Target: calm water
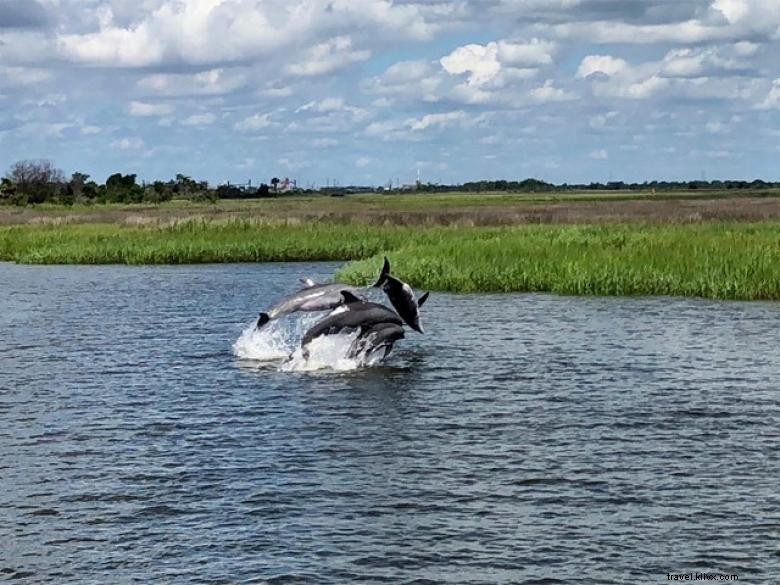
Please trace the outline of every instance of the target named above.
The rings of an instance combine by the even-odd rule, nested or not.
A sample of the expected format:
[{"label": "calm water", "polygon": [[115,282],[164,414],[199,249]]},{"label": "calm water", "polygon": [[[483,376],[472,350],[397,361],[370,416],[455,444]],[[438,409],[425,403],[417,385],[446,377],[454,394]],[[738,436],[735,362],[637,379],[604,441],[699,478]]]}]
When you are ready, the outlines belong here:
[{"label": "calm water", "polygon": [[433,295],[424,310],[425,337],[409,332],[384,367],[350,372],[285,373],[234,357],[230,347],[253,316],[305,274],[327,280],[336,265],[277,264],[180,267],[24,267],[2,264],[0,268],[0,578],[26,583],[486,583],[668,583],[666,573],[700,571],[738,574],[742,583],[777,583],[780,569],[780,304],[723,303],[672,299],[578,299],[536,295],[498,296]]}]

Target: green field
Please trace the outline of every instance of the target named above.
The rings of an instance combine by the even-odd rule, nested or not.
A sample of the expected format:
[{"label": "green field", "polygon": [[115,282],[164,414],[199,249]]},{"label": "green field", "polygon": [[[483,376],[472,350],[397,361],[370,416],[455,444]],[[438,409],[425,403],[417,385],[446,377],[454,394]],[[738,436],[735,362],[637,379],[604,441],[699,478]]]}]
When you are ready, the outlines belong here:
[{"label": "green field", "polygon": [[395,273],[417,288],[453,292],[503,292],[542,291],[581,295],[677,295],[724,299],[780,299],[780,223],[717,223],[686,225],[653,225],[619,224],[596,226],[547,225],[499,227],[433,226],[427,227],[379,226],[360,223],[288,225],[245,220],[189,220],[165,226],[136,226],[100,224],[43,226],[27,225],[0,228],[0,260],[37,264],[170,264],[193,263],[338,260],[351,261],[337,275],[345,282],[364,285],[375,278],[384,253],[391,258]]}]

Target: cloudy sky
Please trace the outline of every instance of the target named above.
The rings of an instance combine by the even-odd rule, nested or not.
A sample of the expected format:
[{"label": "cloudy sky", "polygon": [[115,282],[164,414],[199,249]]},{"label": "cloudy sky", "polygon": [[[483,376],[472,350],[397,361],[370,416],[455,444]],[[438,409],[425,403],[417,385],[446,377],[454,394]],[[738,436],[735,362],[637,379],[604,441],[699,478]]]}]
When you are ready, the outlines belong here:
[{"label": "cloudy sky", "polygon": [[412,182],[419,170],[423,181],[458,182],[482,178],[539,178],[556,182],[665,179],[780,178],[780,0],[247,0],[0,0],[0,172],[18,159],[49,158],[68,173],[83,170],[101,181],[112,172],[133,172],[147,180],[170,177],[179,172],[216,182],[268,181],[273,175],[295,177],[300,184]]}]

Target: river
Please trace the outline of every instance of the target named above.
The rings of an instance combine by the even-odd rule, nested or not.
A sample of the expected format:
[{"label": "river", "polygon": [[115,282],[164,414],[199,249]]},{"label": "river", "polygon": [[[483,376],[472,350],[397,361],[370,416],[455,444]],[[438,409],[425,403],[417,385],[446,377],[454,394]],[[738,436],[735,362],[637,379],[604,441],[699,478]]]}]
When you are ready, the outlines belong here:
[{"label": "river", "polygon": [[778,583],[780,558],[780,304],[723,302],[670,298],[572,298],[547,295],[432,295],[422,312],[426,335],[408,332],[382,366],[345,371],[281,372],[277,362],[256,362],[232,347],[259,311],[296,287],[298,277],[331,278],[336,263],[153,267],[35,267],[0,264],[0,578],[25,583],[325,583],[580,584],[667,583],[671,574],[699,572],[737,574],[741,583]]}]

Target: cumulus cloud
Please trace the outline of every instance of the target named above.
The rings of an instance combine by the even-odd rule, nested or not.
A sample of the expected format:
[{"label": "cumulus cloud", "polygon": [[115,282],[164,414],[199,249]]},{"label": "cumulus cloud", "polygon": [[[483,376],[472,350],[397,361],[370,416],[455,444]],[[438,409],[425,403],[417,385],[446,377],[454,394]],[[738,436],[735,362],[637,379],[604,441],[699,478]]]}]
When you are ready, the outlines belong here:
[{"label": "cumulus cloud", "polygon": [[[218,3],[213,0],[159,0],[152,10],[136,11],[142,17],[121,19],[112,5],[104,4],[96,23],[96,30],[60,34],[57,39],[58,52],[62,57],[74,62],[95,65],[134,67],[149,67],[172,63],[183,63],[202,66],[244,63],[317,40],[327,31],[338,30],[345,31],[368,28],[387,38],[428,39],[439,27],[435,20],[443,15],[423,5],[394,3],[389,0],[364,0],[358,3],[345,0],[227,0]],[[352,51],[344,35],[314,45],[304,60],[291,66],[296,75],[315,75],[334,70],[345,63],[367,58],[367,51]]]},{"label": "cumulus cloud", "polygon": [[601,74],[609,77],[616,75],[628,69],[628,65],[625,60],[607,55],[589,55],[584,58],[577,69],[576,77],[581,78],[586,78],[594,74]]},{"label": "cumulus cloud", "polygon": [[164,116],[173,112],[173,106],[169,104],[155,104],[136,101],[132,101],[130,104],[128,109],[131,116],[142,117]]},{"label": "cumulus cloud", "polygon": [[0,75],[8,85],[31,85],[40,84],[53,78],[52,73],[42,68],[20,67],[4,67],[0,64]]},{"label": "cumulus cloud", "polygon": [[340,36],[316,45],[307,51],[298,62],[288,65],[286,70],[293,75],[300,76],[312,76],[328,74],[339,70],[351,64],[366,60],[371,57],[371,52],[367,50],[356,50],[352,44],[352,39],[348,36]]},{"label": "cumulus cloud", "polygon": [[222,69],[213,69],[193,74],[154,74],[141,78],[138,82],[138,87],[150,93],[167,96],[208,95],[220,95],[230,93],[244,87],[247,82],[246,75],[240,72]]},{"label": "cumulus cloud", "polygon": [[435,114],[429,114],[417,119],[410,119],[405,123],[413,131],[421,131],[433,127],[445,127],[451,125],[456,122],[466,119],[468,115],[463,111],[448,112]]},{"label": "cumulus cloud", "polygon": [[768,93],[758,106],[761,109],[780,109],[780,78],[773,81]]},{"label": "cumulus cloud", "polygon": [[217,118],[215,114],[208,112],[207,113],[193,114],[182,120],[181,124],[185,126],[205,126],[213,124]]},{"label": "cumulus cloud", "polygon": [[529,92],[533,100],[538,103],[555,102],[560,102],[575,99],[574,95],[560,88],[554,87],[554,80],[547,80],[542,86],[534,88]]},{"label": "cumulus cloud", "polygon": [[254,132],[265,129],[272,125],[272,122],[268,113],[263,114],[254,114],[245,118],[234,125],[234,129],[241,132]]},{"label": "cumulus cloud", "polygon": [[132,150],[138,150],[142,149],[145,145],[144,141],[139,137],[125,137],[116,140],[111,143],[110,146],[115,149],[127,151]]},{"label": "cumulus cloud", "polygon": [[396,63],[387,68],[383,74],[366,80],[363,84],[363,90],[372,95],[392,96],[427,102],[437,102],[440,98],[437,92],[444,80],[440,72],[435,70],[430,62],[420,60],[418,61],[404,61]]},{"label": "cumulus cloud", "polygon": [[474,121],[464,110],[435,113],[413,118],[378,121],[370,124],[365,131],[367,135],[381,138],[385,140],[396,140],[400,139],[413,140],[419,139],[425,132],[444,129],[456,125],[463,127],[473,125]]},{"label": "cumulus cloud", "polygon": [[534,39],[527,43],[502,40],[484,45],[472,44],[459,47],[439,61],[445,71],[451,75],[467,75],[467,84],[471,86],[482,86],[490,82],[502,85],[513,79],[523,79],[533,76],[538,68],[552,64],[553,60],[552,55],[556,49],[555,43]]}]

